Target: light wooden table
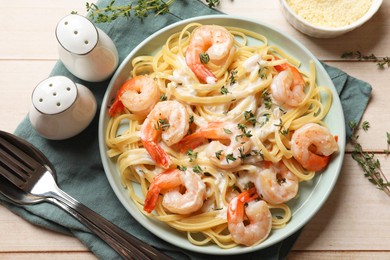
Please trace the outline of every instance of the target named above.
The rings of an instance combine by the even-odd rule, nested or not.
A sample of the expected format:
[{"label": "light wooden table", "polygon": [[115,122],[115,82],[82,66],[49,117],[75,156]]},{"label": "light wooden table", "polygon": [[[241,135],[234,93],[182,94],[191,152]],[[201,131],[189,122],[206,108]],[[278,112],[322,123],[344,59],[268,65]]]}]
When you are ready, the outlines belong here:
[{"label": "light wooden table", "polygon": [[[390,198],[370,184],[350,154],[352,147],[348,146],[341,174],[333,193],[319,212],[306,226],[289,256],[290,259],[390,259]],[[58,58],[54,30],[59,19],[75,10],[85,15],[85,2],[78,0],[18,0],[16,1],[1,1],[0,48],[0,129],[12,132],[28,112],[32,90],[40,81],[48,77],[50,71]],[[259,19],[271,24],[299,40],[320,59],[347,72],[351,75],[370,83],[373,88],[372,98],[362,120],[370,121],[371,127],[367,133],[361,133],[360,140],[364,148],[375,153],[382,164],[383,170],[390,176],[390,158],[381,152],[387,148],[386,139],[386,132],[390,131],[390,84],[390,67],[380,71],[373,62],[344,61],[339,56],[346,51],[360,51],[364,54],[374,54],[378,56],[390,56],[390,0],[385,0],[379,12],[364,26],[344,36],[334,39],[313,39],[298,32],[288,24],[281,13],[278,1],[260,0],[222,0],[219,9],[227,13]],[[32,225],[0,206],[0,259],[96,259],[77,239],[49,231]]]}]

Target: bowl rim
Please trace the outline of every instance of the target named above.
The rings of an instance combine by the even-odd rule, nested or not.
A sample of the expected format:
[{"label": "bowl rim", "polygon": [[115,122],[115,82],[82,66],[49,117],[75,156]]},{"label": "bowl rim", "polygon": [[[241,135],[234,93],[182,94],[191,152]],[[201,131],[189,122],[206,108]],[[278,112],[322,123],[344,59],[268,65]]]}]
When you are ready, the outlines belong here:
[{"label": "bowl rim", "polygon": [[366,22],[371,19],[371,18],[379,9],[383,2],[383,0],[372,0],[371,6],[370,7],[364,15],[357,20],[348,25],[340,27],[335,28],[331,28],[314,25],[308,22],[295,13],[292,9],[287,3],[286,0],[281,0],[279,1],[282,5],[289,13],[291,15],[297,20],[301,23],[308,27],[312,28],[319,31],[328,32],[338,32],[349,31],[356,28],[360,26]]}]

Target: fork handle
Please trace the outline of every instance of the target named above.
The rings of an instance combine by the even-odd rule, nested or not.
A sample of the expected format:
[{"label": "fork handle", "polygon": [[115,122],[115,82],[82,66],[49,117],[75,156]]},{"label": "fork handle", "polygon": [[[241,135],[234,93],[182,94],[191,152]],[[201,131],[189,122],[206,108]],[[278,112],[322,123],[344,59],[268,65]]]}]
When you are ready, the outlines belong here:
[{"label": "fork handle", "polygon": [[[127,248],[125,248],[110,236],[109,237],[106,233],[93,223],[89,221],[89,220],[85,218],[77,212],[71,207],[67,204],[59,200],[52,198],[48,198],[47,200],[52,203],[61,208],[70,214],[83,224],[95,234],[99,237],[104,241],[113,249],[124,259],[132,259],[133,257],[133,253]],[[145,258],[148,259],[150,258]]]},{"label": "fork handle", "polygon": [[[89,227],[94,226],[94,231],[98,230],[99,234],[96,235],[101,234],[103,240],[107,237],[112,238],[106,243],[110,243],[111,240],[117,241],[124,249],[131,252],[135,256],[139,259],[153,259],[170,260],[171,258],[164,254],[160,251],[139,239],[133,236],[106,219],[75,199],[57,187],[57,192],[52,192],[50,197],[57,199],[62,203],[73,209],[79,216],[91,224]],[[130,259],[131,257],[125,258]],[[122,252],[124,251],[120,250]]]}]

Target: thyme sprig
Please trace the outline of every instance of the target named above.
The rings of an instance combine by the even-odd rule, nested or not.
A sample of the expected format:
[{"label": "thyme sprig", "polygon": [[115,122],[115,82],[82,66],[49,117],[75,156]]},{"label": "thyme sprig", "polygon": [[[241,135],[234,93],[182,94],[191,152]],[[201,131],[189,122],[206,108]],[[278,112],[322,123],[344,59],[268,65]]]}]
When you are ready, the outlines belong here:
[{"label": "thyme sprig", "polygon": [[373,53],[368,55],[363,54],[359,51],[347,51],[349,52],[344,52],[341,56],[341,58],[358,59],[356,60],[363,61],[369,61],[376,62],[376,65],[379,67],[377,68],[384,69],[386,65],[388,69],[389,67],[390,69],[390,57],[387,56],[385,57],[380,58],[378,57],[374,54]]},{"label": "thyme sprig", "polygon": [[[86,2],[86,9],[88,13],[88,17],[93,21],[97,23],[108,23],[113,21],[120,17],[128,18],[134,16],[142,19],[146,17],[151,13],[155,13],[155,16],[168,13],[171,5],[175,3],[176,0],[143,0],[131,1],[126,5],[115,5],[116,0],[112,0],[108,5],[104,7],[100,7],[93,3]],[[220,0],[206,0],[206,4],[211,8],[215,8],[220,2]]]},{"label": "thyme sprig", "polygon": [[100,7],[93,3],[86,3],[86,9],[89,14],[89,18],[97,23],[108,23],[113,21],[120,17],[124,17],[128,18],[132,16],[136,17],[141,18],[147,17],[150,13],[155,13],[155,15],[165,14],[169,12],[169,6],[173,4],[176,0],[170,0],[166,1],[160,0],[137,0],[135,5],[133,1],[131,1],[126,5],[115,5],[116,0],[112,0],[108,5],[104,7]]},{"label": "thyme sprig", "polygon": [[[359,136],[356,132],[360,129],[356,122],[349,122],[349,126],[353,133],[349,142],[353,145],[354,149],[351,155],[353,159],[357,162],[364,172],[364,176],[373,184],[379,189],[385,192],[390,197],[390,183],[387,179],[382,170],[379,160],[375,158],[374,153],[369,153],[364,151],[361,145],[358,141]],[[366,132],[367,132],[371,125],[366,121],[361,124],[361,128]],[[387,132],[387,144],[390,145],[390,134]]]}]

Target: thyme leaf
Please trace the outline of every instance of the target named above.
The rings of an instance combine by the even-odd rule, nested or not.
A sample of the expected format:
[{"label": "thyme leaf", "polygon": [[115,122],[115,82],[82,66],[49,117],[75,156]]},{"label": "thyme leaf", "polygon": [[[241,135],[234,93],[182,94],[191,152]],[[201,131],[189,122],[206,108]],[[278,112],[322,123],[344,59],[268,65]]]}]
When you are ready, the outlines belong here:
[{"label": "thyme leaf", "polygon": [[237,77],[237,73],[238,71],[236,70],[231,70],[229,75],[230,85],[232,85],[236,83],[237,82],[236,75]]},{"label": "thyme leaf", "polygon": [[265,89],[262,93],[262,97],[264,101],[264,104],[266,109],[270,109],[272,106],[272,102],[269,91],[267,90],[269,89]]},{"label": "thyme leaf", "polygon": [[155,128],[156,130],[160,130],[164,131],[168,129],[170,126],[170,125],[167,119],[159,119],[156,123]]},{"label": "thyme leaf", "polygon": [[177,169],[181,171],[186,171],[187,169],[187,167],[186,166],[178,165],[177,164]]},{"label": "thyme leaf", "polygon": [[252,124],[254,127],[257,122],[255,114],[251,112],[253,111],[250,110],[248,111],[246,111],[244,112],[244,116],[245,120],[251,123],[252,123]]},{"label": "thyme leaf", "polygon": [[228,89],[224,86],[222,86],[220,90],[220,93],[224,95],[227,95],[229,93]]},{"label": "thyme leaf", "polygon": [[210,8],[213,8],[217,6],[218,4],[219,6],[220,0],[206,0],[206,2]]}]

